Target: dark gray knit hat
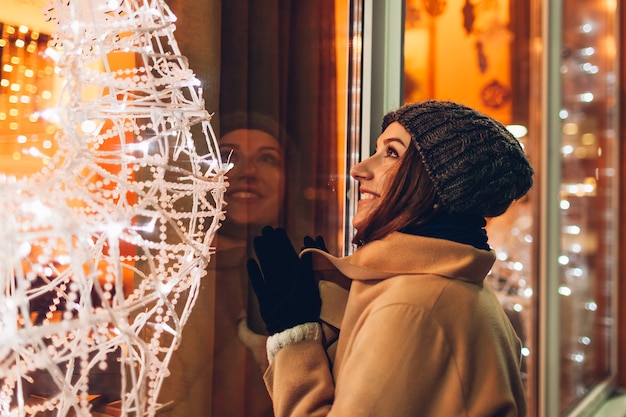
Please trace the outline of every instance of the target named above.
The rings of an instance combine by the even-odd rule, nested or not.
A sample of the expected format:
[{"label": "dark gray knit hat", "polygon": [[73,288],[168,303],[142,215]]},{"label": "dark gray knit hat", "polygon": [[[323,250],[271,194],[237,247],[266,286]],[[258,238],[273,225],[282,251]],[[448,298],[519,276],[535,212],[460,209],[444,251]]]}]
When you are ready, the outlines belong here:
[{"label": "dark gray knit hat", "polygon": [[534,172],[518,140],[498,121],[473,109],[460,104],[446,101],[429,100],[424,102],[406,105],[385,115],[382,125],[383,132],[392,122],[399,122],[410,134],[421,156],[424,164],[433,182],[442,207],[449,214],[459,213],[474,214],[486,217],[495,217],[505,212],[512,202],[524,196],[532,186]]}]

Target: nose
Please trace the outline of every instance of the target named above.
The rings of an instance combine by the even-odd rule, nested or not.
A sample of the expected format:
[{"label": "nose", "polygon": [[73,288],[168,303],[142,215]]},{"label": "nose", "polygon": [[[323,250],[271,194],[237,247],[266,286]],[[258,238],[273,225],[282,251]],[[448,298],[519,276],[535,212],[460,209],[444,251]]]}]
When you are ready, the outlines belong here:
[{"label": "nose", "polygon": [[371,162],[373,155],[354,165],[350,170],[350,174],[355,180],[360,181],[372,178],[373,174],[370,168]]},{"label": "nose", "polygon": [[242,167],[242,172],[246,173],[246,174],[250,175],[256,172],[257,168],[257,165],[255,161],[249,158],[247,159],[246,159],[243,166]]},{"label": "nose", "polygon": [[256,163],[252,160],[248,158],[240,158],[234,163],[233,170],[233,174],[237,177],[246,178],[255,176],[257,171],[257,167]]}]

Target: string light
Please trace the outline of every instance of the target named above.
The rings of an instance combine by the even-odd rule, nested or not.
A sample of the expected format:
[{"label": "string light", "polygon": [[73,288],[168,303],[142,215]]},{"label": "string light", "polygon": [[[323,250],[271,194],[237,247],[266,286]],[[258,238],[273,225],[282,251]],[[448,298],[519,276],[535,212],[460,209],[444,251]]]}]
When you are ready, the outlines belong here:
[{"label": "string light", "polygon": [[[0,415],[31,416],[44,414],[90,416],[98,410],[92,399],[118,400],[121,415],[153,416],[159,408],[158,396],[173,350],[178,346],[213,249],[210,245],[222,219],[225,170],[197,82],[173,36],[175,18],[162,0],[132,1],[109,1],[106,8],[97,0],[53,0],[46,16],[57,23],[57,31],[44,59],[57,58],[56,69],[64,81],[58,106],[36,109],[34,119],[48,122],[49,144],[41,147],[30,143],[45,143],[42,137],[19,134],[21,120],[12,120],[8,128],[15,130],[15,142],[22,141],[26,153],[47,162],[40,173],[20,179],[0,172],[0,265]],[[107,53],[124,50],[139,60],[120,70],[108,69]],[[4,26],[7,36],[32,34],[27,27]],[[41,98],[53,97],[49,86],[37,86]],[[52,64],[31,73],[53,76]],[[18,107],[8,110],[3,117],[18,117]],[[202,140],[206,154],[199,154],[194,142]],[[199,134],[191,138],[191,125],[199,126]],[[24,52],[24,44],[10,41]],[[96,98],[89,96],[88,91],[98,91]],[[115,379],[99,377],[113,374]],[[26,90],[24,82],[17,91]]]},{"label": "string light", "polygon": [[[609,370],[599,368],[609,346],[608,332],[597,330],[598,322],[609,322],[610,304],[599,304],[595,299],[609,299],[607,292],[599,289],[610,288],[611,272],[599,269],[595,258],[610,256],[614,240],[610,236],[614,231],[611,191],[615,184],[608,175],[601,178],[595,166],[607,166],[611,171],[613,162],[603,156],[601,145],[615,139],[609,132],[603,132],[596,127],[609,122],[615,117],[615,107],[607,97],[615,96],[616,92],[611,80],[615,77],[614,57],[610,55],[612,46],[604,43],[610,32],[603,22],[605,18],[611,20],[609,11],[598,21],[588,21],[588,16],[600,16],[598,6],[603,2],[590,2],[586,8],[575,7],[569,15],[565,29],[565,48],[573,52],[563,58],[563,108],[558,116],[562,119],[561,151],[563,178],[560,193],[561,222],[562,226],[559,283],[558,292],[561,296],[561,315],[568,318],[562,322],[561,345],[562,357],[567,359],[561,364],[561,400],[566,408],[572,407],[579,398],[585,395],[596,381],[595,377]],[[601,219],[602,226],[598,227],[597,219]]]}]

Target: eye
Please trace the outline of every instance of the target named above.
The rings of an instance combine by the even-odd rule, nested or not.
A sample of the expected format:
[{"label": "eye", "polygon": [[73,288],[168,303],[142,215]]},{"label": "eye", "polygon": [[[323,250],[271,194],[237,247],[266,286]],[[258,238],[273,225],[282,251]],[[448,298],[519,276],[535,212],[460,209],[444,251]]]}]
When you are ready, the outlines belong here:
[{"label": "eye", "polygon": [[281,163],[281,157],[277,154],[273,152],[264,152],[259,155],[257,160],[260,163],[266,164],[272,166],[279,166]]},{"label": "eye", "polygon": [[386,157],[397,158],[399,157],[399,153],[391,146],[389,145],[386,147],[385,154]]}]

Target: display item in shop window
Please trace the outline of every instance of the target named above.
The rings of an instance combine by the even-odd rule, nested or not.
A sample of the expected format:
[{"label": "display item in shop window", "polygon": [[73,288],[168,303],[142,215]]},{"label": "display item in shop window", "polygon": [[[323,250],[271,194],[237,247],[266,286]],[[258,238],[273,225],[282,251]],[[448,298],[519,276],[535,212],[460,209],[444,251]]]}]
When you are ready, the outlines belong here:
[{"label": "display item in shop window", "polygon": [[[55,139],[58,151],[40,173],[24,179],[0,177],[0,269],[0,414],[14,416],[54,415],[58,416],[153,415],[161,407],[158,398],[173,350],[178,347],[211,255],[213,238],[222,219],[225,170],[195,76],[179,50],[173,34],[175,18],[163,1],[139,2],[105,2],[93,0],[53,0],[46,15],[56,23],[55,47],[46,53],[57,58],[57,69],[63,80],[58,107],[46,112],[61,128]],[[126,53],[129,60],[118,59]]]},{"label": "display item in shop window", "polygon": [[494,109],[500,109],[511,103],[512,97],[512,93],[510,88],[499,81],[494,79],[484,85],[481,89],[480,93],[481,101],[487,108]]},{"label": "display item in shop window", "polygon": [[[248,270],[270,336],[267,343],[269,366],[264,376],[271,395],[276,416],[286,416],[299,411],[321,415],[409,415],[432,416],[455,415],[480,416],[485,415],[526,416],[526,403],[520,371],[522,347],[518,335],[489,284],[484,281],[495,261],[485,228],[487,218],[500,216],[532,187],[534,172],[521,145],[501,123],[464,105],[446,101],[429,100],[404,106],[385,115],[374,154],[351,168],[351,175],[359,184],[360,200],[353,218],[355,253],[340,259],[320,249],[307,248],[298,255],[283,230],[267,226],[254,241],[258,260],[249,259]],[[329,349],[329,327],[338,330],[338,340]],[[349,281],[349,286],[338,285],[337,275]]]},{"label": "display item in shop window", "polygon": [[475,20],[475,7],[470,0],[465,0],[462,10],[463,18],[463,24],[465,31],[468,35],[472,33]]}]

